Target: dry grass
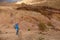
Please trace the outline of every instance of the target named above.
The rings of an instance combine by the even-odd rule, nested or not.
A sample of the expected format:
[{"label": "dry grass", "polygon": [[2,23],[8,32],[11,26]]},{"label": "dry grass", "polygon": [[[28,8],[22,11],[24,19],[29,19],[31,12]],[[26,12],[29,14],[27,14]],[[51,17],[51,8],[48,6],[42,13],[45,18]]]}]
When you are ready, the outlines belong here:
[{"label": "dry grass", "polygon": [[46,25],[50,26],[54,27],[53,26],[51,23],[51,22],[47,22],[49,23]]},{"label": "dry grass", "polygon": [[39,38],[39,40],[44,40],[44,38]]},{"label": "dry grass", "polygon": [[38,24],[39,29],[42,31],[46,31],[47,28],[45,24],[41,22]]}]

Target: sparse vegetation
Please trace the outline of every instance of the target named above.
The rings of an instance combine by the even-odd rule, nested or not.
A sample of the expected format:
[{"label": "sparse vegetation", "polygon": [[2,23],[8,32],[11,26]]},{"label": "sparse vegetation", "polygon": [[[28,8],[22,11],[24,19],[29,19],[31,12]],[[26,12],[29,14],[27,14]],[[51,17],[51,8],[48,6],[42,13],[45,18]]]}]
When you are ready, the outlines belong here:
[{"label": "sparse vegetation", "polygon": [[45,31],[47,28],[45,24],[41,22],[40,21],[39,25],[38,25],[40,30]]},{"label": "sparse vegetation", "polygon": [[39,38],[39,40],[44,40],[44,38]]},{"label": "sparse vegetation", "polygon": [[27,30],[30,31],[30,29]]},{"label": "sparse vegetation", "polygon": [[[0,14],[0,26],[1,26],[1,29],[0,29],[0,40],[20,40],[21,39],[21,40],[45,40],[45,37],[47,40],[54,40],[54,39],[57,39],[60,35],[59,35],[59,31],[57,32],[54,31],[54,30],[59,30],[59,29],[57,29],[54,27],[55,26],[55,24],[54,25],[51,23],[52,22],[52,20],[54,21],[54,19],[57,19],[57,16],[58,16],[58,19],[60,19],[60,16],[57,15],[56,18],[55,18],[55,15],[54,15],[56,11],[57,11],[56,15],[57,14],[60,13],[60,12],[58,12],[58,10],[55,10],[54,8],[53,9],[50,8],[49,5],[47,9],[46,5],[44,6],[41,5],[41,6],[39,6],[41,4],[34,6],[33,5],[26,5],[26,4],[23,4],[20,6],[20,4],[19,4],[19,7],[17,6],[16,7],[15,6],[13,7],[12,5],[11,7],[8,6],[5,7],[5,6],[2,6],[0,7],[0,12],[1,14]],[[16,30],[14,29],[14,24],[18,22],[19,23],[19,33],[18,36],[14,34],[16,33]],[[57,27],[57,23],[56,26],[57,28],[60,26],[58,22],[58,27]],[[49,28],[55,29],[54,30],[49,30]],[[48,22],[48,21],[51,21],[51,22]],[[54,13],[53,11],[55,11]],[[42,20],[41,22],[40,20]],[[37,26],[37,24],[39,25]],[[38,29],[38,27],[40,28]],[[47,33],[46,31],[48,31]],[[52,19],[52,20],[49,20]],[[48,19],[48,18],[50,18]],[[56,22],[57,22],[58,20]],[[26,30],[28,30],[26,31]],[[41,31],[39,32],[39,31]],[[54,33],[56,33],[54,34]],[[1,35],[1,34],[3,34]],[[53,36],[53,35],[55,35]],[[46,37],[46,36],[48,36]],[[56,37],[56,36],[58,36]],[[14,5],[14,4],[13,4]],[[60,15],[60,14],[59,14]],[[9,16],[10,15],[10,16]],[[13,17],[13,18],[12,17]],[[39,19],[40,18],[40,19]],[[3,20],[2,20],[3,19]],[[42,21],[43,21],[43,22]],[[47,22],[48,22],[48,23]],[[39,23],[39,24],[38,23]],[[47,24],[46,23],[47,23]],[[50,27],[51,26],[51,27]],[[54,37],[55,36],[55,37]],[[44,37],[44,38],[43,38]]]},{"label": "sparse vegetation", "polygon": [[54,27],[53,26],[51,23],[51,22],[47,22],[49,23],[46,25],[50,26]]}]

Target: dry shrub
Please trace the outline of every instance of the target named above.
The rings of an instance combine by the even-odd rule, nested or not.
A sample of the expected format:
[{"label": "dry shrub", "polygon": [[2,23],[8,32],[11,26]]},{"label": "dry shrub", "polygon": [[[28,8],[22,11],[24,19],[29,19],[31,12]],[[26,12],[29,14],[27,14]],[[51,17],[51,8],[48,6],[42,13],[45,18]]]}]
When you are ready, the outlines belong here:
[{"label": "dry shrub", "polygon": [[41,22],[38,24],[39,30],[44,31],[46,31],[47,27],[44,23]]}]

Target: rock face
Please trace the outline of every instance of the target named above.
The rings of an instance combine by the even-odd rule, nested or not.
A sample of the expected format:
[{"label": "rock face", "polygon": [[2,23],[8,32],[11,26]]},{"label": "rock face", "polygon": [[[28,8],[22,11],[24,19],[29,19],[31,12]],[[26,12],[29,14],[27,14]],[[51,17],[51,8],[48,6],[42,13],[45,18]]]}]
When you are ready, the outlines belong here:
[{"label": "rock face", "polygon": [[38,5],[43,5],[52,7],[60,9],[60,4],[59,6],[60,0],[24,0],[20,1],[19,3],[19,1],[15,3],[18,4],[24,3],[28,4],[32,5],[32,4],[36,5],[40,6]]},{"label": "rock face", "polygon": [[[60,4],[59,6],[60,0],[47,0],[47,1],[44,5],[56,8],[60,9]],[[42,5],[43,5],[43,4],[42,3]]]},{"label": "rock face", "polygon": [[46,2],[46,0],[23,0],[19,2],[18,0],[16,4],[20,4],[23,3],[32,5],[33,4],[38,4]]},{"label": "rock face", "polygon": [[[45,6],[50,6],[51,7],[60,9],[60,6],[59,3],[60,3],[60,0],[46,0],[46,2],[43,2],[43,3],[38,3],[36,5],[45,5]],[[39,2],[41,2],[40,0]],[[45,0],[44,0],[45,1]]]}]

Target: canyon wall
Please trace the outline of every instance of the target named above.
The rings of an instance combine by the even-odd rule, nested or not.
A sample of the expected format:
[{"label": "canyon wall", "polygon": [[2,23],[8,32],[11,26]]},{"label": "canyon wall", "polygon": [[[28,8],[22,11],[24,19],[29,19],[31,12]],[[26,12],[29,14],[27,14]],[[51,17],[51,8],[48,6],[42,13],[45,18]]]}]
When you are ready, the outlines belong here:
[{"label": "canyon wall", "polygon": [[47,6],[48,6],[60,9],[60,0],[23,0],[19,2],[16,2],[16,4],[19,4],[24,3],[32,5],[32,4],[35,5],[42,6],[40,5]]}]

